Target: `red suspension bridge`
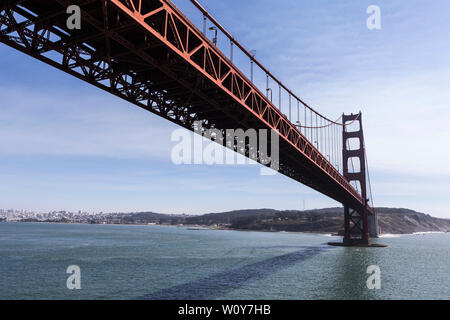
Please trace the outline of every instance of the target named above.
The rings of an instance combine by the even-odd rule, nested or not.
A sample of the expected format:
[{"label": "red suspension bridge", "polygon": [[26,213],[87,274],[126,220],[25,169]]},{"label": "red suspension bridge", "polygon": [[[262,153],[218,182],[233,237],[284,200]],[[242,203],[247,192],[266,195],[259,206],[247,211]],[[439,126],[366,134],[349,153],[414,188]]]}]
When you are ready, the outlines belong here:
[{"label": "red suspension bridge", "polygon": [[[147,110],[194,132],[194,124],[200,120],[203,129],[265,129],[274,130],[279,137],[279,172],[343,204],[345,214],[344,243],[348,245],[369,245],[371,236],[377,236],[376,216],[367,193],[368,178],[361,114],[344,115],[334,122],[305,103],[267,69],[230,34],[196,0],[190,0],[203,16],[203,30],[195,25],[169,0],[6,0],[0,2],[0,41],[5,44]],[[81,10],[81,29],[67,28],[68,7],[76,4]],[[233,61],[234,50],[240,50],[248,60],[251,66],[249,75],[241,71]],[[266,75],[266,88],[258,87],[253,80],[255,67]],[[229,56],[218,48],[218,33],[229,43]],[[358,140],[359,148],[350,148],[350,139]],[[357,131],[349,131],[350,124],[358,124]],[[214,38],[209,40],[207,30],[214,31]],[[257,151],[258,162],[265,164]],[[274,92],[278,89],[278,99],[274,99]],[[229,147],[238,152],[236,144]],[[359,163],[355,169],[353,160]]]}]

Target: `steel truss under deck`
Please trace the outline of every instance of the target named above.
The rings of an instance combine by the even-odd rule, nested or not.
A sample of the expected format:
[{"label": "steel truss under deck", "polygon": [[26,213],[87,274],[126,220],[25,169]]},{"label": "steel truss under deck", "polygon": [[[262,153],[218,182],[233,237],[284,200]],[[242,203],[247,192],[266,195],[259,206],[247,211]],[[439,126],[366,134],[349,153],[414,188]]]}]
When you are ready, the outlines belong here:
[{"label": "steel truss under deck", "polygon": [[[190,130],[194,130],[194,122],[201,121],[204,129],[215,128],[223,131],[225,137],[225,129],[270,129],[278,132],[280,143],[279,172],[312,188],[358,211],[364,209],[373,212],[364,199],[337,170],[266,97],[229,59],[168,0],[10,0],[0,4],[0,41],[33,57]],[[79,5],[82,11],[82,25],[80,30],[67,30],[66,23],[68,16],[66,10],[69,5]],[[237,145],[231,147],[236,151]]]}]

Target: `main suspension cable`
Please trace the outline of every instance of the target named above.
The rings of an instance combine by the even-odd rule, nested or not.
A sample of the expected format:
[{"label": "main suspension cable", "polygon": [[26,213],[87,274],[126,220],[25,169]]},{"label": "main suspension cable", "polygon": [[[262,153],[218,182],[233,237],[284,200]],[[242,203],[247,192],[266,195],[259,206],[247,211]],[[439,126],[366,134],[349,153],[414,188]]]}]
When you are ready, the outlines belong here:
[{"label": "main suspension cable", "polygon": [[[205,8],[205,6],[201,4],[196,0],[190,0],[193,5],[199,10],[201,11],[204,16],[204,18],[208,18],[212,24],[213,24],[229,39],[231,43],[237,47],[249,58],[251,62],[257,65],[264,73],[278,84],[280,89],[284,89],[287,93],[307,108],[313,113],[327,121],[331,124],[335,124],[343,127],[343,124],[339,122],[339,119],[335,121],[331,120],[314,109],[296,95],[288,88],[276,77],[255,58],[255,55],[245,49],[243,45],[232,36]],[[307,128],[309,127],[299,126],[303,128]],[[312,120],[311,123],[312,126]]]}]

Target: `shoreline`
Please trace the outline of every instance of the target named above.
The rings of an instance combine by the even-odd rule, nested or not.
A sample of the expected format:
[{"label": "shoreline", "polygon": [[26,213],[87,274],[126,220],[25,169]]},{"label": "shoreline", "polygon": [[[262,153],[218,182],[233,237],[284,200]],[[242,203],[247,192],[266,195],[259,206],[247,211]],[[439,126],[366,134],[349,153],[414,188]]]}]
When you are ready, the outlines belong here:
[{"label": "shoreline", "polygon": [[[192,228],[203,228],[191,231],[205,231],[209,230],[222,231],[231,231],[254,232],[277,233],[295,234],[299,234],[318,235],[328,237],[343,237],[335,233],[326,232],[304,231],[281,231],[261,230],[241,229],[237,229],[215,228],[209,226],[189,225],[181,225],[159,224],[131,224],[109,223],[92,223],[70,222],[37,221],[0,221],[0,223],[24,223],[47,224],[52,224],[56,225],[60,224],[65,225],[94,225],[117,226],[136,226],[159,227],[166,227],[183,228],[187,229]],[[440,231],[417,231],[419,232],[394,234],[388,233],[379,235],[378,238],[396,238],[409,235],[421,236],[432,234],[444,234],[450,232]]]},{"label": "shoreline", "polygon": [[64,225],[74,225],[107,226],[135,226],[158,227],[168,227],[189,229],[190,228],[203,228],[201,229],[190,230],[193,231],[207,231],[211,230],[216,231],[231,231],[254,232],[277,233],[305,234],[318,235],[333,237],[340,237],[337,235],[333,235],[328,232],[320,233],[322,232],[304,232],[282,231],[259,230],[241,229],[233,229],[217,228],[213,228],[208,226],[190,225],[180,225],[158,224],[133,224],[97,223],[93,224],[89,223],[71,222],[63,222],[41,221],[1,221],[0,224],[2,223],[35,224],[41,224]]}]

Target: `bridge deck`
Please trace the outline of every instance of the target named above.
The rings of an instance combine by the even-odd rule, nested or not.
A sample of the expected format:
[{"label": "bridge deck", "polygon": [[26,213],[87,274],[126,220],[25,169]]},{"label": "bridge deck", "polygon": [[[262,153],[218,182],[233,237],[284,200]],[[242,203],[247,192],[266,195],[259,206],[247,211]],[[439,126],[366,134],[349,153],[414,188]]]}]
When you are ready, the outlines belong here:
[{"label": "bridge deck", "polygon": [[[277,108],[168,0],[131,1],[127,0],[34,0],[10,0],[1,4],[0,25],[0,41],[51,65],[190,130],[194,129],[194,121],[202,121],[205,128],[233,129],[275,129],[280,135],[280,172],[340,202],[355,208],[362,208],[363,199],[350,184]],[[82,9],[82,26],[80,30],[66,30],[67,6],[78,4]]]}]

